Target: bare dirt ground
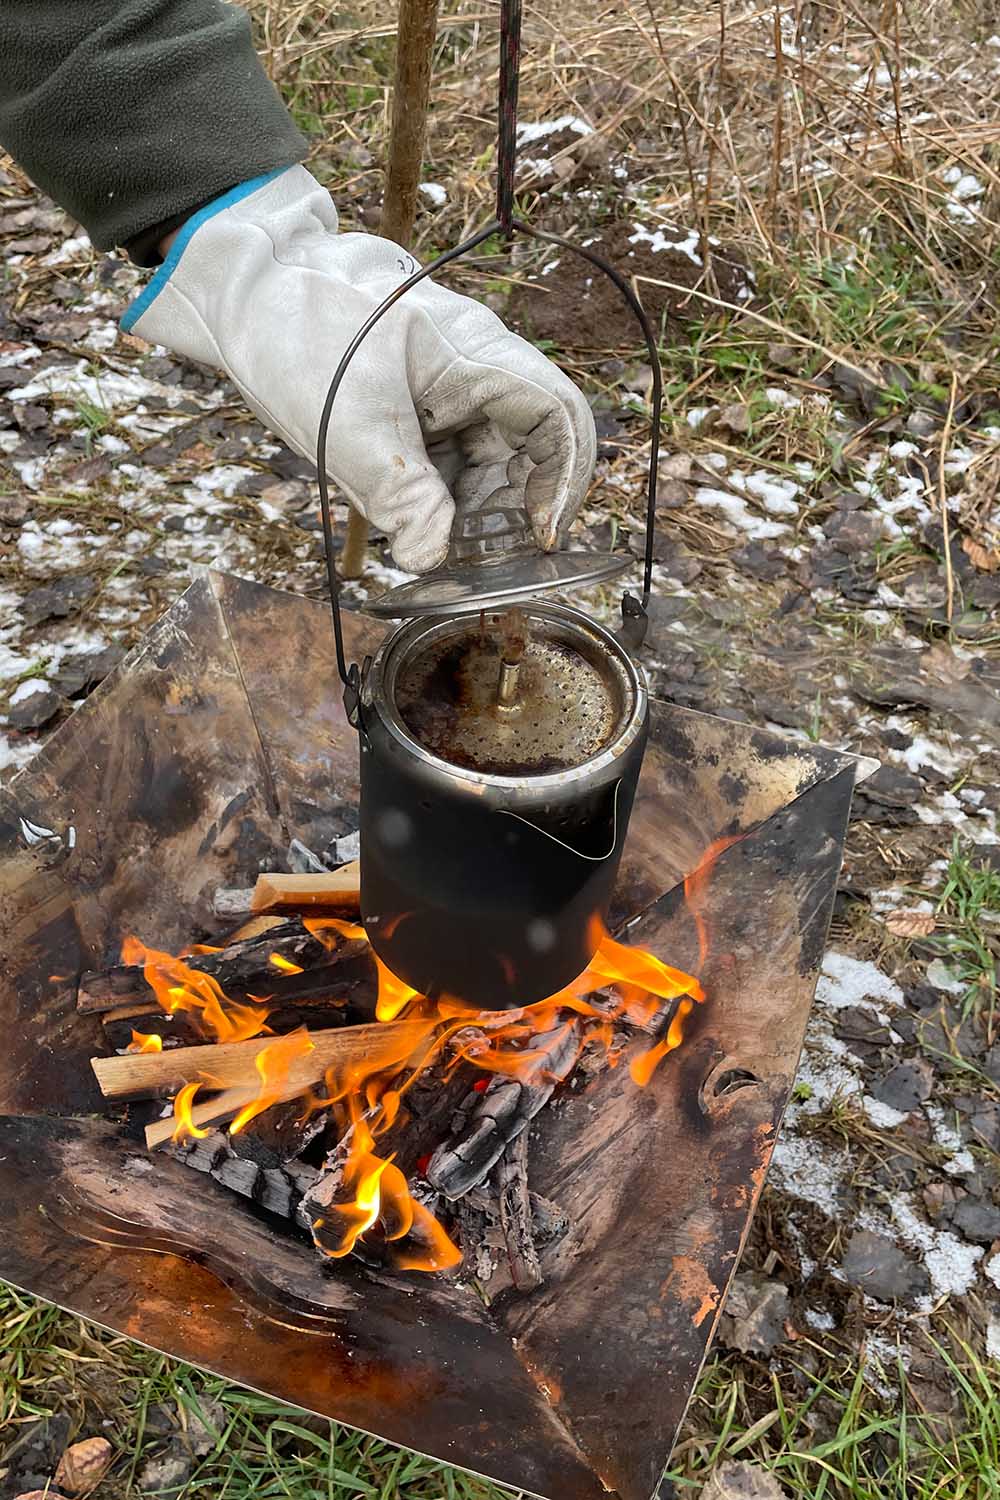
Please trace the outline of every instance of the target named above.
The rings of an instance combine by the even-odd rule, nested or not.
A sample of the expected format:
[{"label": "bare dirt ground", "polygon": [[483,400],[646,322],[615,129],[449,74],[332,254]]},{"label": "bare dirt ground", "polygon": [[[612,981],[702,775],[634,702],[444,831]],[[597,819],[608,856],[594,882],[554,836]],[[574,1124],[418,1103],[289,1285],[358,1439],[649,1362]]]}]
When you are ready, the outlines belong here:
[{"label": "bare dirt ground", "polygon": [[[603,8],[581,1],[579,18],[552,4],[529,14],[522,139],[523,207],[539,225],[591,237],[631,277],[661,327],[669,405],[664,426],[656,584],[646,662],[654,692],[675,702],[875,757],[882,767],[856,798],[833,930],[795,1095],[723,1332],[673,1462],[678,1494],[722,1457],[761,1463],[796,1494],[984,1496],[1000,1443],[993,1361],[1000,1353],[1000,1037],[995,990],[1000,934],[1000,374],[996,330],[997,141],[990,102],[1000,81],[1000,39],[977,12],[928,6],[919,14],[809,4],[725,15]],[[11,776],[206,563],[302,593],[323,592],[318,505],[310,465],[271,438],[216,375],[119,333],[116,320],[143,278],[121,258],[96,256],[85,237],[8,163],[0,178],[0,611],[0,763]],[[626,543],[639,557],[650,373],[618,301],[555,251],[499,247],[454,272],[452,284],[484,298],[564,364],[592,397],[602,442],[597,478],[577,534],[581,543]],[[258,6],[262,42],[273,72],[315,143],[311,167],[330,185],[347,224],[375,226],[391,26],[365,18],[335,34],[292,7]],[[427,256],[490,214],[494,18],[465,0],[443,22],[420,237]],[[376,538],[355,601],[396,580]],[[613,614],[612,592],[588,603]],[[908,1448],[900,1411],[917,1423]]]}]

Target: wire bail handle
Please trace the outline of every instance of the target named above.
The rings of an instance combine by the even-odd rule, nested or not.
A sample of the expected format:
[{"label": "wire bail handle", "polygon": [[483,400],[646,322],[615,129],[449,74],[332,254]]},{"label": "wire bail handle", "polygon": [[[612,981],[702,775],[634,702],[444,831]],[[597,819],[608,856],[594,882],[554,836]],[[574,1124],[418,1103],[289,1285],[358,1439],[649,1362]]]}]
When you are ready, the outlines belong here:
[{"label": "wire bail handle", "polygon": [[590,262],[613,282],[638,320],[644,336],[652,372],[650,461],[648,469],[642,598],[626,591],[622,599],[622,640],[632,650],[637,650],[645,635],[651,587],[654,550],[662,388],[662,378],[656,338],[647,315],[631,285],[619,271],[587,246],[579,245],[558,234],[538,229],[513,216],[522,11],[522,0],[501,0],[501,36],[498,99],[498,175],[495,219],[459,245],[443,253],[402,282],[378,306],[354,336],[340,360],[329,385],[319,421],[316,456],[326,566],[330,595],[338,672],[345,689],[345,703],[350,721],[355,722],[363,672],[357,663],[347,666],[340,603],[341,579],[337,571],[326,462],[328,432],[334,402],[349,365],[363,342],[382,317],[412,288],[449,263],[469,253],[498,232],[510,242],[516,232],[564,248]]}]

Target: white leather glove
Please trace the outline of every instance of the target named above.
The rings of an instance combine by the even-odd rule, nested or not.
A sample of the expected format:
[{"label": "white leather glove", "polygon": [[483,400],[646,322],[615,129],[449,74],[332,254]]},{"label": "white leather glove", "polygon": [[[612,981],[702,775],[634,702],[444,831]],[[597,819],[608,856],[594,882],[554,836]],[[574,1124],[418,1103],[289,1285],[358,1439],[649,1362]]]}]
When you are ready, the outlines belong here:
[{"label": "white leather glove", "polygon": [[[548,550],[562,543],[592,475],[596,443],[591,411],[574,384],[537,350],[512,332],[485,306],[426,281],[407,293],[366,338],[350,365],[333,407],[327,452],[329,476],[369,521],[389,535],[397,564],[418,573],[440,564],[446,555],[454,507],[449,485],[460,493],[479,489],[467,468],[492,464],[508,443],[539,545]],[[388,240],[359,233],[337,234],[337,213],[327,191],[299,165],[236,188],[185,223],[162,265],[121,322],[126,330],[226,372],[259,418],[304,457],[315,457],[319,417],[331,377],[352,336],[389,292],[418,267],[410,255]]]}]

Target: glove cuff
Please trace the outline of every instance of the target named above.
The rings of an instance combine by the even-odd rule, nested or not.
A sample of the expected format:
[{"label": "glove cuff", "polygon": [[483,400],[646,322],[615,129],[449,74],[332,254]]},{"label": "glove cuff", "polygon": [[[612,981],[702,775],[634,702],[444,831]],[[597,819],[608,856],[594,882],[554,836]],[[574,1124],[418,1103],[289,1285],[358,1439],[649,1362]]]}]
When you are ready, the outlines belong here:
[{"label": "glove cuff", "polygon": [[121,318],[120,325],[124,332],[131,332],[140,318],[149,310],[155,300],[165,288],[192,238],[207,221],[257,192],[288,171],[295,170],[294,166],[284,166],[235,186],[219,197],[212,200],[190,216],[183,224],[166,256],[140,294],[129,304]]}]

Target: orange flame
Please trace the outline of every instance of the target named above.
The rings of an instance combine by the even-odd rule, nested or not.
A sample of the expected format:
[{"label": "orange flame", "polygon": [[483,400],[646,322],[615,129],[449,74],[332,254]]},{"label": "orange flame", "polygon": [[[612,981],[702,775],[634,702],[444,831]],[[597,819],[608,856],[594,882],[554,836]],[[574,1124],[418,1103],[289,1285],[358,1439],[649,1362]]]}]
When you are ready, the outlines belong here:
[{"label": "orange flame", "polygon": [[374,955],[378,978],[378,993],[376,1007],[376,1019],[382,1022],[389,1022],[397,1019],[410,1002],[424,998],[417,991],[395,976],[382,962],[377,955]]},{"label": "orange flame", "polygon": [[699,968],[703,968],[709,953],[710,939],[707,924],[701,909],[702,899],[719,856],[728,848],[742,840],[746,834],[719,837],[709,845],[699,865],[684,881],[685,902],[695,925],[699,948]]},{"label": "orange flame", "polygon": [[163,1051],[163,1040],[159,1034],[145,1034],[132,1028],[131,1035],[133,1039],[126,1050],[131,1053],[158,1053]]},{"label": "orange flame", "polygon": [[367,940],[367,930],[361,925],[330,916],[319,917],[303,916],[302,921],[303,927],[329,950],[333,950],[337,946],[336,937],[352,940]]},{"label": "orange flame", "polygon": [[199,1081],[184,1084],[175,1097],[173,1103],[173,1112],[176,1122],[172,1138],[173,1142],[182,1142],[190,1137],[203,1138],[209,1134],[209,1130],[196,1125],[191,1117],[194,1097],[203,1084]]},{"label": "orange flame", "polygon": [[258,1006],[241,1005],[228,999],[217,982],[211,975],[189,967],[182,959],[149,947],[132,935],[122,943],[122,959],[125,964],[142,965],[144,976],[162,1009],[171,1015],[179,1011],[190,1011],[208,1033],[218,1042],[236,1042],[254,1037],[266,1030],[267,1011]]},{"label": "orange flame", "polygon": [[[411,1197],[405,1176],[394,1164],[393,1157],[382,1158],[375,1154],[373,1133],[368,1121],[358,1114],[355,1104],[349,1157],[344,1170],[344,1189],[354,1197],[329,1209],[329,1217],[313,1221],[314,1237],[319,1248],[333,1259],[341,1258],[351,1253],[363,1235],[380,1223],[386,1242],[402,1241],[417,1227],[417,1238],[425,1245],[424,1253],[405,1251],[396,1256],[397,1265],[403,1270],[440,1271],[461,1263],[462,1254],[433,1215]],[[326,1233],[331,1232],[340,1239],[334,1244],[326,1243]]]},{"label": "orange flame", "polygon": [[[343,1114],[342,1146],[348,1151],[343,1176],[343,1200],[313,1224],[317,1246],[334,1259],[349,1255],[367,1234],[395,1246],[394,1263],[403,1270],[439,1271],[460,1263],[461,1254],[441,1224],[413,1196],[392,1152],[376,1145],[399,1117],[408,1089],[446,1049],[448,1070],[464,1062],[481,1072],[483,1089],[493,1074],[535,1083],[565,1078],[584,1047],[595,1043],[605,1049],[611,1066],[617,1061],[615,1020],[657,1028],[665,1007],[672,1007],[666,1034],[629,1063],[634,1084],[646,1088],[663,1058],[682,1044],[693,1009],[707,998],[699,979],[661,961],[650,952],[614,941],[595,915],[591,935],[595,953],[584,971],[561,991],[536,1004],[504,1013],[481,1013],[455,997],[428,998],[397,977],[373,954],[378,977],[377,1019],[388,1024],[406,1016],[407,1028],[386,1026],[385,1043],[348,1068],[327,1071],[322,1099],[310,1087],[290,1088],[292,1066],[314,1046],[305,1028],[269,1043],[255,1059],[261,1082],[257,1097],[239,1112],[229,1128],[233,1134],[278,1100],[302,1096],[304,1111],[328,1107]],[[230,1002],[213,977],[188,968],[183,962],[129,939],[122,951],[125,962],[143,962],[145,975],[165,1010],[190,1009],[219,1041],[241,1040],[265,1031],[266,1010]],[[716,840],[684,887],[697,935],[701,969],[709,952],[709,936],[701,899],[717,856],[737,839]],[[302,918],[307,931],[331,951],[341,942],[367,939],[361,925],[326,915]],[[192,1100],[201,1084],[187,1084],[174,1100],[175,1139],[206,1134],[191,1119]],[[269,955],[272,966],[287,974],[303,971],[278,952]]]},{"label": "orange flame", "polygon": [[[290,1069],[295,1062],[315,1049],[307,1029],[303,1027],[277,1039],[262,1049],[255,1058],[255,1067],[261,1079],[261,1086],[257,1096],[236,1115],[229,1127],[229,1132],[232,1136],[242,1130],[250,1120],[286,1097]],[[306,1092],[303,1087],[296,1092]]]},{"label": "orange flame", "polygon": [[281,972],[289,974],[296,974],[304,972],[302,966],[296,964],[277,952],[272,952],[269,956],[269,963]]}]

